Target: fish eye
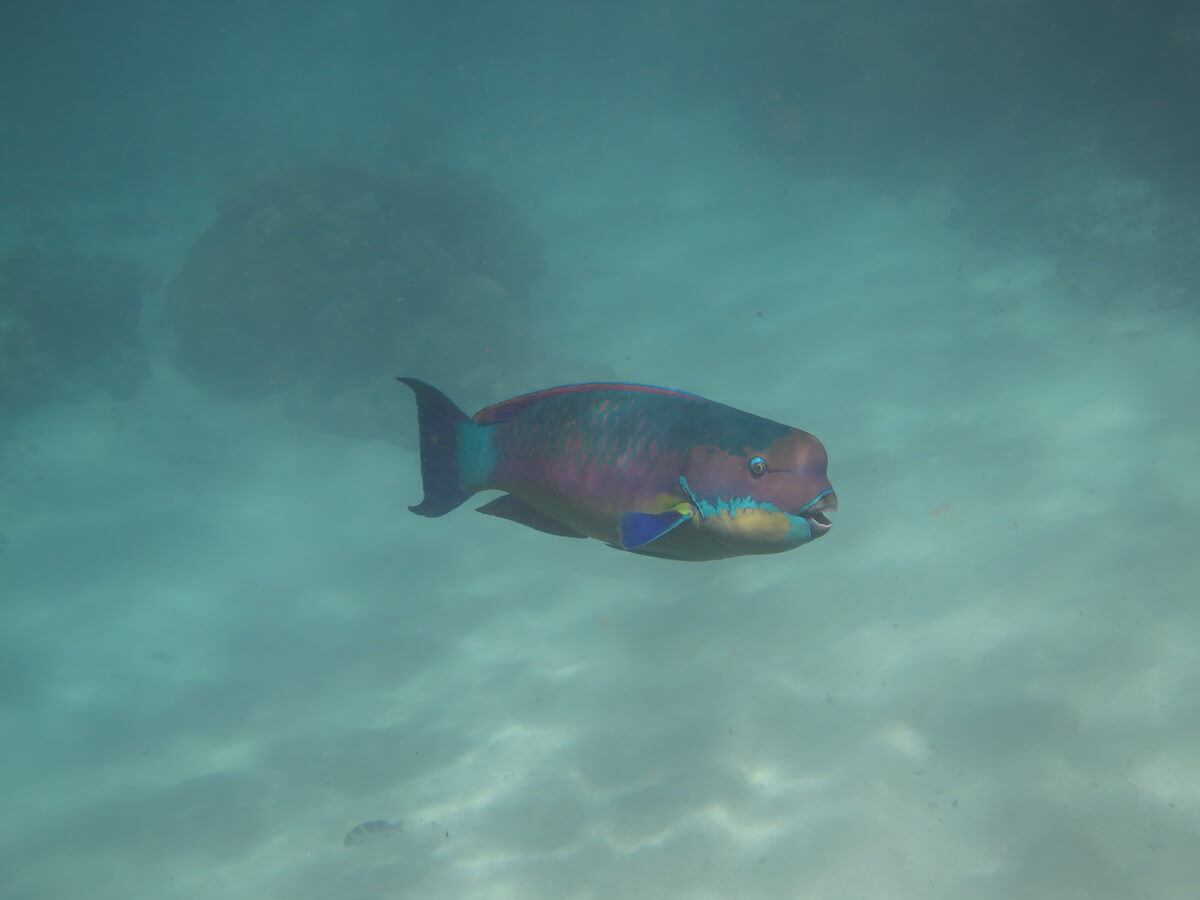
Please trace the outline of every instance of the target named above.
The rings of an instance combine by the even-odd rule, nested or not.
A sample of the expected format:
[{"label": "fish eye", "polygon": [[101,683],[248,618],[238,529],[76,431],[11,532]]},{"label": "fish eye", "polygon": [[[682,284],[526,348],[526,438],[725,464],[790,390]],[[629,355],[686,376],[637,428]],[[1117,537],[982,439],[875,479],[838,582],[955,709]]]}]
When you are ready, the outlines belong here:
[{"label": "fish eye", "polygon": [[760,476],[764,474],[768,471],[768,466],[766,460],[760,456],[755,456],[749,460],[749,469],[752,474],[756,476]]}]

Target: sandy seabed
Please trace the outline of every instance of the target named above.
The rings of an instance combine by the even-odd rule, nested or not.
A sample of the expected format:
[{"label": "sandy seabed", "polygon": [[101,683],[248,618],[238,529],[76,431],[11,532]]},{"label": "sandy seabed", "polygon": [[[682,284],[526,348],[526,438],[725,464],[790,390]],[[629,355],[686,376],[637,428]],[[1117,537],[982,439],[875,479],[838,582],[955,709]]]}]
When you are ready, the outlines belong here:
[{"label": "sandy seabed", "polygon": [[[405,511],[420,498],[411,397],[397,386],[394,442],[343,439],[294,426],[268,409],[214,407],[163,368],[130,407],[81,399],[24,422],[4,449],[0,632],[0,770],[7,814],[0,819],[0,897],[9,898],[572,898],[1186,898],[1200,880],[1200,717],[1198,709],[1198,319],[1162,284],[1122,299],[1077,296],[1051,256],[985,248],[948,228],[938,196],[884,197],[839,182],[797,182],[781,197],[773,175],[736,170],[721,184],[685,166],[658,180],[594,168],[589,188],[543,191],[539,226],[552,236],[548,316],[529,326],[560,355],[606,360],[624,379],[680,387],[817,433],[827,445],[841,508],[830,536],[790,554],[679,565],[540,534],[463,509],[435,521]],[[343,834],[366,819],[404,820],[404,832],[345,848]],[[472,410],[494,398],[455,398]]]}]

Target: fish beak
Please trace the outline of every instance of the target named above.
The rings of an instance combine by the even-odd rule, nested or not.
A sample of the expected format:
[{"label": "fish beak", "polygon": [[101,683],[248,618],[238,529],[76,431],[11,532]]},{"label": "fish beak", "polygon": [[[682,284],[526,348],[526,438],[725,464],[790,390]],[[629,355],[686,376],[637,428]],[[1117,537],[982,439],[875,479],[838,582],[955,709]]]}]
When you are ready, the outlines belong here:
[{"label": "fish beak", "polygon": [[833,523],[827,514],[836,512],[838,504],[836,494],[831,490],[820,495],[817,499],[802,510],[801,514],[808,520],[811,533],[814,539],[823,535],[832,528]]}]

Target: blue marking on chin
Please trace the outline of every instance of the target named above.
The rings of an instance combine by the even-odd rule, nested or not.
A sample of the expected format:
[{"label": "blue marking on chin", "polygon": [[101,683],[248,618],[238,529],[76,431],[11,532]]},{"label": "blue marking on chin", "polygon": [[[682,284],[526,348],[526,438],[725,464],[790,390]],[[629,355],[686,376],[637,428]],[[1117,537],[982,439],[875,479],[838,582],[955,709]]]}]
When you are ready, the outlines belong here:
[{"label": "blue marking on chin", "polygon": [[788,517],[790,525],[788,539],[797,544],[801,544],[809,542],[814,539],[811,520],[805,517],[789,514]]}]

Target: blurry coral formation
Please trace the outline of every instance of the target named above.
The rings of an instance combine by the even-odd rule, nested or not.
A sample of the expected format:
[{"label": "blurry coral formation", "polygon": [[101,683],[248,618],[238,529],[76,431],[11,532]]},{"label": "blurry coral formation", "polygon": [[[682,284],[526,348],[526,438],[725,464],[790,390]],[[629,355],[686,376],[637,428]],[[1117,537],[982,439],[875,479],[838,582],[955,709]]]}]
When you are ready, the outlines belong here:
[{"label": "blurry coral formation", "polygon": [[148,376],[148,365],[138,330],[144,286],[142,274],[132,264],[111,257],[88,257],[61,250],[49,251],[30,246],[17,246],[0,254],[0,414],[28,412],[62,394],[64,390],[81,381],[121,399],[132,394]]},{"label": "blurry coral formation", "polygon": [[541,246],[511,204],[469,175],[441,170],[385,178],[350,166],[329,164],[281,172],[231,194],[214,222],[194,243],[167,289],[163,311],[175,362],[185,375],[218,398],[237,399],[277,394],[298,402],[327,403],[398,374],[416,374],[462,385],[522,356],[528,341],[519,328],[526,296],[543,269]]}]

